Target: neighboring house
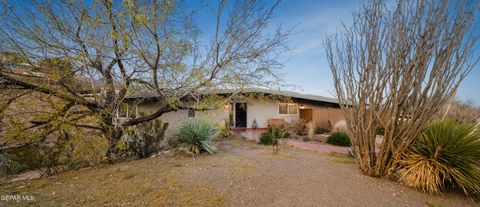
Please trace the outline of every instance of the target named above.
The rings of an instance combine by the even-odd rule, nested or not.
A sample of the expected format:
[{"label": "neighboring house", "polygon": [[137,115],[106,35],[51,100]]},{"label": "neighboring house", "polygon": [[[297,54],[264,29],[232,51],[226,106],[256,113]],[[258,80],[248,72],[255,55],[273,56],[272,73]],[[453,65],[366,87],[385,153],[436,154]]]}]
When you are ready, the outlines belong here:
[{"label": "neighboring house", "polygon": [[[288,122],[295,120],[302,119],[308,122],[320,120],[328,118],[325,109],[335,108],[338,112],[340,107],[336,99],[313,95],[302,94],[294,92],[283,91],[263,89],[247,89],[236,95],[230,103],[213,110],[196,111],[190,110],[181,110],[164,114],[159,119],[170,124],[166,133],[167,137],[172,135],[178,128],[183,123],[190,120],[206,118],[220,124],[227,123],[234,129],[260,129],[267,128],[267,121],[270,119],[282,119]],[[142,101],[135,108],[130,104],[124,106],[119,113],[120,118],[126,118],[137,115],[139,113],[151,113],[157,110],[157,106],[154,102]],[[132,103],[139,100],[147,100],[156,96],[148,95],[135,94],[127,98],[127,103]],[[240,98],[248,94],[258,94],[264,97],[273,96],[282,98],[270,99]],[[227,96],[233,93],[227,91],[221,91],[214,93],[217,95],[223,95]]]}]

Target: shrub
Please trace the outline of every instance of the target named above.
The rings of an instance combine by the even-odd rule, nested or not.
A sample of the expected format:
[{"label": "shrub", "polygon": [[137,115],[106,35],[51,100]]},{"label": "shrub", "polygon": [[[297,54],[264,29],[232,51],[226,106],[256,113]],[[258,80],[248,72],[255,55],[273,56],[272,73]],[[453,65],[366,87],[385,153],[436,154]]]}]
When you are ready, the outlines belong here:
[{"label": "shrub", "polygon": [[16,149],[10,150],[6,153],[6,155],[8,162],[2,170],[6,174],[17,174],[25,171],[32,170],[41,169],[45,174],[50,175],[55,173],[59,171],[59,166],[67,164],[66,155],[69,151],[66,147],[66,141],[58,139],[54,142],[36,143],[32,144],[28,146]]},{"label": "shrub", "polygon": [[216,146],[211,142],[218,137],[219,133],[219,129],[212,123],[206,120],[197,120],[184,123],[179,129],[178,133],[176,135],[175,146],[179,151],[184,152],[190,155],[198,154],[204,152],[211,154],[215,153],[217,150]]},{"label": "shrub", "polygon": [[291,128],[293,129],[294,133],[301,136],[309,134],[308,133],[308,128],[306,122],[303,120],[299,119],[294,121],[291,123]]},{"label": "shrub", "polygon": [[259,144],[268,145],[273,145],[278,143],[278,139],[277,139],[274,137],[272,132],[268,131],[263,133],[260,136],[259,140]]},{"label": "shrub", "polygon": [[221,136],[225,138],[230,137],[232,133],[230,128],[230,124],[229,121],[225,120],[223,124],[220,125]]},{"label": "shrub", "polygon": [[149,157],[154,154],[159,152],[162,148],[161,144],[164,139],[165,132],[168,127],[168,123],[164,123],[159,120],[154,120],[139,124],[126,130],[125,134],[122,140],[123,144],[120,145],[122,149],[120,153],[122,157],[130,157],[136,159],[141,159]]},{"label": "shrub", "polygon": [[287,131],[285,127],[281,126],[278,126],[274,127],[269,127],[266,132],[265,132],[260,135],[259,144],[268,145],[275,145],[277,144],[279,139],[284,138],[288,138],[290,135]]},{"label": "shrub", "polygon": [[426,129],[412,145],[404,155],[401,160],[398,161],[401,167],[398,172],[400,181],[409,186],[417,188],[430,193],[435,193],[441,190],[447,185],[459,186],[466,194],[471,193],[480,196],[480,131],[475,124],[469,123],[458,123],[454,121],[447,120],[434,122]]},{"label": "shrub", "polygon": [[315,129],[315,134],[324,134],[329,132],[329,131],[328,129],[323,127],[317,126]]},{"label": "shrub", "polygon": [[6,155],[0,154],[0,177],[8,175],[17,174],[33,168],[24,163],[15,162],[8,159]]},{"label": "shrub", "polygon": [[334,132],[328,137],[326,141],[328,144],[340,146],[351,146],[351,142],[349,138],[349,135],[345,132]]},{"label": "shrub", "polygon": [[378,127],[376,130],[376,134],[378,135],[382,135],[383,136],[385,132],[385,128],[383,127]]}]

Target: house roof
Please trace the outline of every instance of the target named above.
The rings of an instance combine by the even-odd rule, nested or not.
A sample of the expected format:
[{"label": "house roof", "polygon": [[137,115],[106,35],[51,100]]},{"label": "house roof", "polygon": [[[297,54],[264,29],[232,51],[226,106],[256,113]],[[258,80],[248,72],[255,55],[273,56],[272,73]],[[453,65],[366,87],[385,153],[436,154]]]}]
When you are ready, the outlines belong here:
[{"label": "house roof", "polygon": [[[315,95],[298,93],[298,92],[289,91],[281,90],[268,89],[260,88],[250,88],[248,89],[244,89],[240,92],[245,93],[259,93],[275,95],[283,96],[300,99],[323,102],[334,103],[338,104],[339,103],[337,99],[333,98]],[[217,93],[219,94],[226,93],[230,93],[237,92],[234,90],[221,90]]]},{"label": "house roof", "polygon": [[[260,88],[248,88],[246,89],[242,89],[239,93],[259,93],[266,94],[283,96],[287,97],[300,99],[312,101],[325,102],[339,104],[338,100],[334,98],[308,94],[304,94],[296,92],[281,90],[268,89]],[[154,92],[141,91],[130,95],[126,98],[132,99],[143,98],[151,98],[158,97],[158,94]],[[232,89],[220,89],[213,92],[205,92],[205,94],[229,94],[238,92],[238,90]]]}]

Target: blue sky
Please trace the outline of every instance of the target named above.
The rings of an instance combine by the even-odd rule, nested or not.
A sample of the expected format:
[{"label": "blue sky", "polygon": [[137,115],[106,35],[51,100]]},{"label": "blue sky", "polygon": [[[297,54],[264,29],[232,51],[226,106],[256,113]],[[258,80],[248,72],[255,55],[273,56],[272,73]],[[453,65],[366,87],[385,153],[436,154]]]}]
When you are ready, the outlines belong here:
[{"label": "blue sky", "polygon": [[[295,26],[294,32],[290,38],[289,43],[291,50],[284,53],[283,58],[285,65],[283,71],[285,74],[285,82],[298,86],[290,90],[305,93],[334,97],[333,81],[331,77],[331,73],[327,62],[322,42],[326,35],[332,34],[339,30],[342,30],[342,22],[348,25],[351,23],[352,15],[351,14],[353,10],[359,8],[361,1],[333,0],[284,0],[277,9],[273,24],[281,24],[287,27]],[[461,85],[457,94],[457,98],[464,100],[469,99],[473,100],[480,107],[480,66],[477,66]],[[213,26],[213,14],[216,8],[215,5],[210,5],[197,15],[199,25],[204,32]]]},{"label": "blue sky", "polygon": [[[347,25],[351,24],[352,18],[351,14],[353,10],[359,8],[360,4],[366,0],[284,0],[276,10],[273,25],[282,25],[286,27],[291,27],[295,26],[292,34],[289,39],[290,50],[284,53],[281,61],[285,63],[283,70],[285,82],[297,86],[289,89],[298,92],[325,96],[334,97],[334,93],[333,82],[322,43],[323,39],[328,35],[342,29],[342,22]],[[210,40],[209,36],[215,28],[215,13],[219,2],[215,0],[184,0],[187,7],[197,8],[201,5],[206,5],[195,15],[195,20],[205,36],[205,40]],[[457,98],[462,100],[471,99],[480,107],[480,65],[477,65],[471,73],[464,81],[461,85],[457,94]],[[480,56],[480,47],[477,47],[478,50],[476,56]],[[272,3],[272,0],[264,0],[265,2]]]}]

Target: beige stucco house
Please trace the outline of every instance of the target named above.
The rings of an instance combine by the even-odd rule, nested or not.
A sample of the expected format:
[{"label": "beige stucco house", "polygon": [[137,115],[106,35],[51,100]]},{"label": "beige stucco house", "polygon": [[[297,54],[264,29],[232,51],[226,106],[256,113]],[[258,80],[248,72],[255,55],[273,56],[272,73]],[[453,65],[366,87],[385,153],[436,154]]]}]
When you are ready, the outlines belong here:
[{"label": "beige stucco house", "polygon": [[[225,123],[229,123],[230,127],[236,129],[252,129],[250,128],[261,129],[267,127],[267,120],[272,119],[282,119],[288,122],[298,119],[302,119],[306,121],[313,121],[322,119],[322,113],[318,113],[318,110],[323,109],[339,108],[338,100],[331,98],[286,91],[262,89],[251,89],[247,90],[243,90],[229,103],[212,110],[192,111],[194,110],[179,110],[175,112],[168,112],[160,117],[161,120],[170,124],[166,133],[167,137],[173,135],[181,124],[187,121],[197,119],[207,119],[221,124]],[[136,107],[128,106],[118,115],[121,117],[128,117],[134,114],[143,113],[150,113],[156,111],[158,106],[154,102],[142,101]],[[258,99],[252,98],[244,99],[240,98],[245,94],[259,94],[263,97],[275,96],[275,99]],[[141,98],[145,99],[145,95],[135,95],[128,98],[132,102]],[[232,93],[228,91],[222,91],[214,93],[217,95],[223,95],[227,96]]]}]

